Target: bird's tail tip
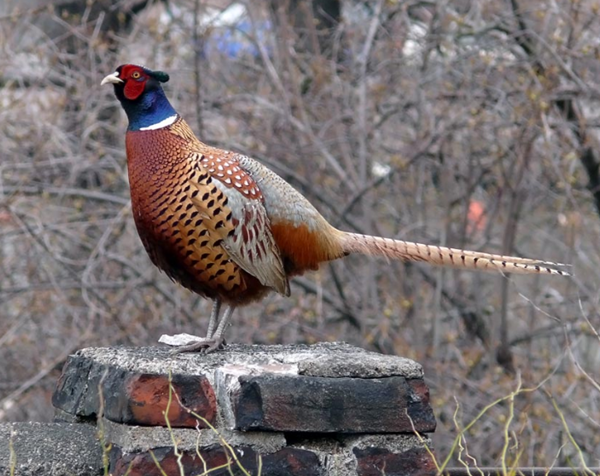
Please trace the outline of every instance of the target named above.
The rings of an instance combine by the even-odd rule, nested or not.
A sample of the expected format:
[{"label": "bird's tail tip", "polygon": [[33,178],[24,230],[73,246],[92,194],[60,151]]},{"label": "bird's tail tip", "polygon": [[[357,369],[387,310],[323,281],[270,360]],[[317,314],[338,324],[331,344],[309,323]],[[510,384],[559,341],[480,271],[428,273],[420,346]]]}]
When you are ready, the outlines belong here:
[{"label": "bird's tail tip", "polygon": [[[543,261],[531,260],[531,263],[514,262],[510,262],[510,265],[514,268],[532,271],[542,274],[548,274],[569,277],[573,276],[572,272],[559,268],[569,268],[573,266],[570,264],[561,263],[550,261]],[[490,261],[498,261],[493,259]]]}]

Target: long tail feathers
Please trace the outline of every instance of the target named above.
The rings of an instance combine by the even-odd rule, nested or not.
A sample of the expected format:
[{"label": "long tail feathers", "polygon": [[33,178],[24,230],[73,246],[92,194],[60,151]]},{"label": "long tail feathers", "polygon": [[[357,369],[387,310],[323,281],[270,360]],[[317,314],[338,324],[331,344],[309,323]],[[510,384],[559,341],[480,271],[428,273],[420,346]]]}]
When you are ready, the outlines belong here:
[{"label": "long tail feathers", "polygon": [[342,246],[345,253],[356,253],[384,257],[406,261],[420,261],[435,265],[483,271],[498,271],[506,273],[529,274],[548,274],[566,276],[570,276],[570,273],[554,268],[567,266],[563,264],[547,261],[500,255],[437,246],[351,233],[344,233],[342,240]]}]

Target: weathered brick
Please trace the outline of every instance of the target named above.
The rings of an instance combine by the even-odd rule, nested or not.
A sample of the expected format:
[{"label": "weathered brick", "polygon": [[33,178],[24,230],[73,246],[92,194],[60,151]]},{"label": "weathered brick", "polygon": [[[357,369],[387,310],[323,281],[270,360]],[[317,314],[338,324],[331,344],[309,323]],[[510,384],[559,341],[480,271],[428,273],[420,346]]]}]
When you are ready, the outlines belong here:
[{"label": "weathered brick", "polygon": [[[90,414],[85,413],[83,402],[86,398],[89,386],[95,385],[97,387],[99,382],[91,382],[90,375],[91,368],[94,364],[92,360],[80,357],[76,355],[70,355],[64,366],[52,398],[53,405],[66,413],[77,417],[84,418],[95,416],[95,411]],[[98,398],[94,406],[96,412],[98,407]]]},{"label": "weathered brick", "polygon": [[240,376],[240,387],[234,404],[235,424],[237,429],[245,431],[254,430],[333,433],[413,433],[413,428],[420,432],[432,432],[435,428],[435,419],[430,405],[427,388],[421,379],[406,379],[402,377],[394,377],[371,379],[349,378],[334,378],[278,375],[261,375],[254,377]]},{"label": "weathered brick", "polygon": [[435,474],[435,465],[431,457],[425,448],[421,447],[412,448],[402,452],[393,452],[386,448],[370,447],[362,449],[354,448],[353,452],[357,461],[357,476],[380,476],[384,474],[387,476],[416,476],[422,474]]},{"label": "weathered brick", "polygon": [[261,475],[268,476],[288,475],[293,476],[319,476],[325,473],[320,463],[317,455],[311,451],[295,448],[288,447],[271,454],[262,457],[262,468]]},{"label": "weathered brick", "polygon": [[168,418],[172,427],[193,427],[197,425],[203,428],[207,426],[203,421],[198,421],[186,408],[192,410],[212,424],[215,420],[217,411],[215,393],[205,376],[173,375],[171,380],[174,391],[169,406],[169,378],[163,375],[133,374],[127,377],[124,386],[124,392],[118,397],[126,410],[122,412],[116,412],[111,419],[111,412],[106,408],[105,413],[106,417],[111,420],[130,424],[158,426],[165,425],[165,411],[169,407]]},{"label": "weathered brick", "polygon": [[[210,476],[241,475],[245,474],[241,468],[255,475],[259,467],[259,455],[249,447],[236,448],[235,452],[239,462],[234,461],[229,450],[216,446],[211,448],[202,448],[197,451],[183,451],[180,459],[180,463],[184,470],[184,474],[201,474],[210,469]],[[121,476],[127,474],[131,476],[160,476],[164,473],[170,475],[180,474],[178,463],[178,457],[172,448],[163,447],[152,450],[153,455],[149,452],[123,454],[118,447],[114,447],[110,456],[111,461],[110,468],[112,476]],[[261,460],[261,476],[318,476],[324,473],[317,455],[311,451],[294,448],[285,448],[274,453],[260,456]]]},{"label": "weathered brick", "polygon": [[[95,419],[102,405],[100,395],[103,399],[103,416],[112,421],[135,425],[166,426],[165,416],[169,395],[169,378],[167,374],[158,374],[140,373],[114,366],[100,364],[78,355],[69,356],[53,397],[53,403],[56,408],[82,419]],[[171,378],[172,384],[179,399],[173,395],[168,414],[170,424],[175,427],[196,427],[197,422],[200,427],[207,427],[202,421],[198,422],[196,418],[183,408],[184,406],[195,412],[212,424],[215,420],[217,411],[216,397],[210,383],[205,375],[191,375],[173,374]]]}]

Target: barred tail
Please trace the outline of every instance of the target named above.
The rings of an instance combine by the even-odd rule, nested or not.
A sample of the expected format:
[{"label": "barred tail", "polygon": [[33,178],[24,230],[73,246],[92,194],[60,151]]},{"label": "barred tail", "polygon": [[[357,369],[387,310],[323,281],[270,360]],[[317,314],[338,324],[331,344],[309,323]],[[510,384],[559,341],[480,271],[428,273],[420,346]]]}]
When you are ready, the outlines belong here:
[{"label": "barred tail", "polygon": [[566,276],[570,276],[570,273],[554,268],[565,266],[564,264],[547,261],[500,255],[437,246],[351,233],[344,233],[341,239],[343,249],[345,253],[356,253],[406,261],[420,261],[435,265],[466,269],[488,271],[499,271],[507,273],[528,274],[548,274]]}]

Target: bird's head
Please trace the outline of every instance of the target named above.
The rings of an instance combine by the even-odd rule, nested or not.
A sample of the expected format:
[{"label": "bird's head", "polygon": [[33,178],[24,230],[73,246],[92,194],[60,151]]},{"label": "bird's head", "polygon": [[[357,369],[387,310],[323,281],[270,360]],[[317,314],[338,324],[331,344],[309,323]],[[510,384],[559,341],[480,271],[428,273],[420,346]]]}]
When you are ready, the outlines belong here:
[{"label": "bird's head", "polygon": [[143,130],[147,128],[151,128],[177,114],[166,97],[161,85],[169,80],[169,75],[161,71],[154,71],[138,65],[126,64],[118,67],[114,73],[108,75],[102,80],[101,85],[113,84],[116,97],[119,99],[129,119],[129,130]]}]

